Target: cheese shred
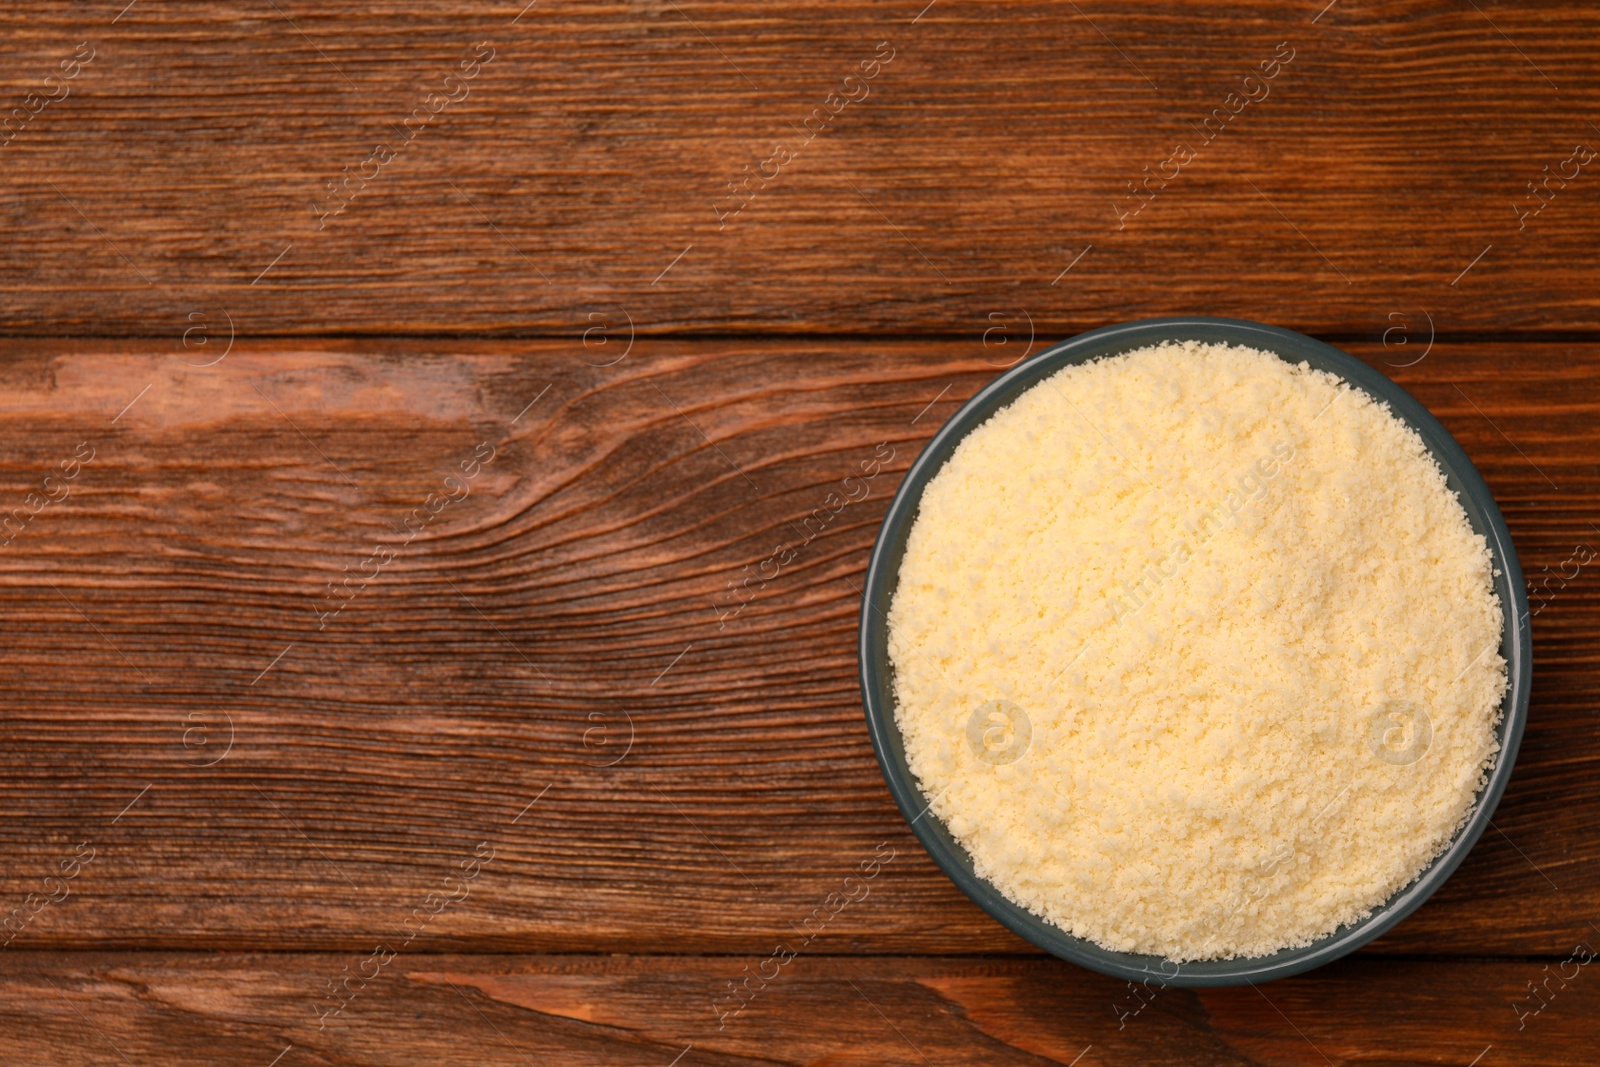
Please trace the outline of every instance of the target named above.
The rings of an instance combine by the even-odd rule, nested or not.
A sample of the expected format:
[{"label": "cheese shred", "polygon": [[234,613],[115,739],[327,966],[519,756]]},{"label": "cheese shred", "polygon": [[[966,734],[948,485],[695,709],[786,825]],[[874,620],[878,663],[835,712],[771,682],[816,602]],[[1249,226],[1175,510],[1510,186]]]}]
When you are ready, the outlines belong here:
[{"label": "cheese shred", "polygon": [[1419,436],[1379,402],[1334,375],[1254,349],[1189,341],[1162,344],[1057,371],[971,432],[924,490],[889,613],[889,651],[907,760],[937,816],[971,855],[976,871],[1016,904],[1099,946],[1182,961],[1257,956],[1310,943],[1362,918],[1415,878],[1454,838],[1492,767],[1507,676],[1491,554]]}]

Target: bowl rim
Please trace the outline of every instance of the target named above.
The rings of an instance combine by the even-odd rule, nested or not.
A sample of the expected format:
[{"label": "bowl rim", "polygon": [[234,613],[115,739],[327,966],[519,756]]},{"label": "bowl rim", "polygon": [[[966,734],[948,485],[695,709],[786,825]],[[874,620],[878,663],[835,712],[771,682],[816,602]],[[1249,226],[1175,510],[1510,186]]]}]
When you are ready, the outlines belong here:
[{"label": "bowl rim", "polygon": [[[1381,372],[1338,348],[1291,330],[1252,321],[1202,316],[1175,316],[1120,323],[1079,334],[1013,366],[983,387],[939,428],[907,470],[882,521],[868,564],[859,616],[858,665],[866,721],[878,763],[898,808],[933,861],[973,902],[1015,934],[1058,957],[1110,976],[1180,987],[1211,987],[1263,982],[1304,972],[1347,954],[1387,932],[1417,909],[1456,869],[1486,829],[1511,777],[1527,716],[1532,670],[1528,601],[1522,571],[1505,521],[1486,483],[1454,438],[1420,402]],[[1309,945],[1264,956],[1173,964],[1159,956],[1114,951],[1075,936],[1005,898],[991,883],[975,874],[965,852],[944,827],[928,814],[929,805],[905,762],[897,725],[887,653],[887,613],[905,544],[925,488],[966,434],[1043,378],[1067,367],[1158,342],[1189,340],[1251,345],[1292,363],[1308,361],[1380,401],[1421,436],[1492,555],[1495,588],[1505,617],[1500,650],[1508,665],[1508,684],[1497,733],[1501,747],[1470,812],[1448,846],[1413,879],[1365,917]],[[1178,969],[1168,976],[1162,964]]]}]

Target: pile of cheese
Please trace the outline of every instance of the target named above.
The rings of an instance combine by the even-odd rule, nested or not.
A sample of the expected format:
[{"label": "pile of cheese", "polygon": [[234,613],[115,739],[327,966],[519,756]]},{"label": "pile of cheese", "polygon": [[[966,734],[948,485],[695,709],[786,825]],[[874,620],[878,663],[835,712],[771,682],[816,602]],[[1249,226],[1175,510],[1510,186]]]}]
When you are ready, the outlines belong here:
[{"label": "pile of cheese", "polygon": [[969,434],[923,492],[888,617],[897,710],[908,762],[937,816],[970,853],[978,873],[1027,910],[1104,947],[1186,960],[1257,956],[1309,943],[1365,916],[1413,879],[1451,840],[1467,815],[1498,750],[1495,730],[1507,681],[1490,553],[1419,437],[1383,405],[1333,375],[1250,348],[1176,341],[1065,369],[1036,385]]}]

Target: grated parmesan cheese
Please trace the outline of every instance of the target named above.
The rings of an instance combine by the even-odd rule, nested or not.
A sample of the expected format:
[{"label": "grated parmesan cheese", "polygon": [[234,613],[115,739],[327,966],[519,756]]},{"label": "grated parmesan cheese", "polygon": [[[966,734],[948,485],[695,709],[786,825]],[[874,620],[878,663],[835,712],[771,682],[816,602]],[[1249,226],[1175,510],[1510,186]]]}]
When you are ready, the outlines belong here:
[{"label": "grated parmesan cheese", "polygon": [[1181,961],[1263,955],[1312,942],[1368,914],[1414,878],[1455,836],[1492,766],[1506,674],[1490,553],[1419,437],[1380,404],[1335,376],[1250,348],[1176,341],[1065,369],[1033,387],[968,435],[924,490],[888,618],[897,710],[908,762],[936,814],[972,856],[977,872],[1018,905],[1100,946]]}]

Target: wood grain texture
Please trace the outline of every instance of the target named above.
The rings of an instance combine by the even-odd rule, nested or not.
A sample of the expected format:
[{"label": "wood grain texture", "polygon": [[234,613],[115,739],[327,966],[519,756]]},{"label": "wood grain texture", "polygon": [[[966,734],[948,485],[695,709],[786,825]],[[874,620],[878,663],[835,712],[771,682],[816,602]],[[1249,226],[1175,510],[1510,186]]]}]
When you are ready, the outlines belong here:
[{"label": "wood grain texture", "polygon": [[[994,313],[1026,314],[1050,336],[1147,314],[1211,312],[1376,338],[1398,314],[1431,314],[1443,331],[1596,332],[1597,179],[1574,158],[1574,145],[1600,146],[1596,12],[1583,4],[1310,3],[1146,4],[806,3],[757,7],[729,1],[469,5],[143,2],[131,6],[37,3],[0,13],[8,53],[0,89],[28,117],[0,153],[0,332],[180,337],[198,313],[231,317],[241,334],[580,334],[598,313],[654,333],[807,332],[978,335]],[[882,42],[895,56],[815,137],[802,124]],[[794,154],[732,219],[728,187],[782,144]],[[1244,83],[1283,43],[1294,55],[1263,90]],[[94,54],[69,83],[44,81],[83,41]],[[313,206],[338,179],[349,208],[322,224]],[[470,82],[445,82],[483,43],[493,56]],[[1208,142],[1202,123],[1219,107],[1232,116]],[[438,104],[424,129],[406,119]],[[70,92],[46,106],[26,94]]]},{"label": "wood grain texture", "polygon": [[[1600,546],[1600,306],[1596,302],[1600,15],[1583,3],[1267,2],[1217,4],[610,0],[478,4],[38,0],[0,13],[0,679],[0,1063],[565,1064],[1550,1064],[1586,1061],[1600,1027],[1593,972],[1570,961],[1600,935],[1599,583],[1590,557]],[[862,723],[854,654],[861,571],[889,497],[936,426],[1002,368],[1060,336],[1127,318],[1198,312],[1272,321],[1338,341],[1409,387],[1466,446],[1505,510],[1533,593],[1535,676],[1529,731],[1495,824],[1446,886],[1405,924],[1351,959],[1259,990],[1137,990],[1042,956],[971,906],[926,858],[887,795]],[[769,969],[777,942],[800,951],[737,1016],[730,984]],[[826,500],[867,466],[869,493],[833,515]],[[867,865],[869,894],[830,916],[828,900]],[[362,991],[332,1016],[331,984]]]},{"label": "wood grain texture", "polygon": [[[1564,1065],[1584,1061],[1600,999],[1592,966],[1552,967],[1531,961],[1459,962],[1351,960],[1264,987],[1215,990],[1138,989],[1053,960],[799,957],[738,1016],[720,1019],[711,1006],[745,961],[715,958],[396,956],[334,1016],[320,1017],[320,990],[359,963],[360,956],[232,953],[212,956],[160,953],[27,953],[0,959],[0,1053],[10,1062],[57,1063],[275,1064],[651,1064],[659,1067],[740,1064],[870,1065],[894,1063],[1141,1065],[1155,1062],[1227,1067],[1323,1067],[1350,1064]],[[1547,991],[1536,1015],[1530,981]]]},{"label": "wood grain texture", "polygon": [[[42,947],[368,951],[374,939],[407,936],[416,950],[760,954],[794,933],[864,860],[890,851],[865,898],[814,930],[811,952],[938,954],[1031,952],[966,901],[921,852],[887,795],[862,723],[854,654],[859,582],[871,541],[900,475],[943,418],[997,373],[995,352],[967,343],[640,341],[625,359],[603,369],[595,341],[239,343],[214,367],[178,344],[9,342],[0,361],[3,512],[26,514],[0,553],[1,669],[11,685],[0,749],[0,901],[59,896],[23,923],[6,954]],[[1600,622],[1600,586],[1589,566],[1542,587],[1532,712],[1516,773],[1491,830],[1438,896],[1370,952],[1560,957],[1600,919],[1600,891],[1588,873],[1600,859],[1600,673],[1591,638]],[[1575,545],[1600,546],[1600,475],[1593,439],[1600,347],[1587,344],[1435,344],[1422,361],[1394,343],[1352,349],[1401,379],[1456,435],[1497,494],[1530,577],[1564,574]],[[807,542],[804,522],[864,460],[893,451],[864,498],[838,512]],[[729,592],[786,543],[798,556],[769,581]],[[66,883],[46,883],[83,846],[94,851]],[[330,600],[328,584],[361,574],[350,601]],[[68,477],[65,463],[86,445],[94,455]]]}]

